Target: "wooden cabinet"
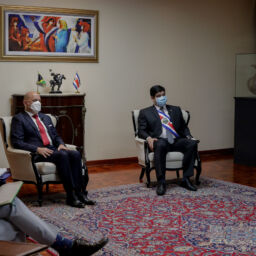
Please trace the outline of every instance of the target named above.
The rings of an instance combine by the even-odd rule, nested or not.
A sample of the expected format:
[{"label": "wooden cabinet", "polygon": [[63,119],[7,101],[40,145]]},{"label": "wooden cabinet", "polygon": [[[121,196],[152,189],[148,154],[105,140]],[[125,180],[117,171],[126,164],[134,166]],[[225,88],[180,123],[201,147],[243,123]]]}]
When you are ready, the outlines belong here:
[{"label": "wooden cabinet", "polygon": [[[63,139],[65,143],[70,144],[74,144],[78,146],[83,146],[84,138],[84,119],[86,110],[85,107],[85,94],[40,94],[41,98],[42,108],[41,112],[45,113],[49,113],[54,115],[58,117],[58,123],[56,128],[59,134]],[[12,115],[13,115],[24,110],[23,100],[24,94],[15,94],[11,96],[13,97],[12,106]]]},{"label": "wooden cabinet", "polygon": [[234,155],[234,162],[238,164],[242,164],[252,166],[256,166],[256,148],[255,150],[256,144],[256,117],[255,113],[256,109],[256,98],[250,97],[235,97],[235,132]]}]

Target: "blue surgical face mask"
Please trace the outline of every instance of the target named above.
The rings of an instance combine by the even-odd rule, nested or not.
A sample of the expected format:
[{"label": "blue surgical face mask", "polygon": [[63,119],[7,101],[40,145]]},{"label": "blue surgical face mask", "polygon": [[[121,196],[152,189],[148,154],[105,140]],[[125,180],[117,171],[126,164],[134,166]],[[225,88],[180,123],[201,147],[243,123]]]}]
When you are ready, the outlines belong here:
[{"label": "blue surgical face mask", "polygon": [[159,96],[161,97],[156,97],[156,102],[157,106],[162,107],[166,104],[167,100],[167,96]]}]

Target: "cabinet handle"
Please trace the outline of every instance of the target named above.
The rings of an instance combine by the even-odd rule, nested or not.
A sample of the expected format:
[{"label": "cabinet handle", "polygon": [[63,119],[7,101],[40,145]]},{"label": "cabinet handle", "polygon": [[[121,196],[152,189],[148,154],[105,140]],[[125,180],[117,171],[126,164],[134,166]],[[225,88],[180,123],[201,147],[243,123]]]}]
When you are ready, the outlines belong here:
[{"label": "cabinet handle", "polygon": [[67,110],[60,110],[59,113],[63,115],[65,115],[67,112]]}]

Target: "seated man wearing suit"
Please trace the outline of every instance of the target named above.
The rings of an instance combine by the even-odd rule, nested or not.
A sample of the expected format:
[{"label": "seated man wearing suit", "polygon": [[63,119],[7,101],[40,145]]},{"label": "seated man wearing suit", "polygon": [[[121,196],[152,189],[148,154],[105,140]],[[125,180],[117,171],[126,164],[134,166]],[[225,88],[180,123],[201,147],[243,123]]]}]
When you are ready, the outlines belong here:
[{"label": "seated man wearing suit", "polygon": [[181,186],[191,191],[195,191],[198,189],[190,182],[189,177],[193,176],[194,163],[197,150],[197,142],[193,140],[188,127],[187,126],[184,121],[180,107],[169,105],[166,104],[167,100],[165,93],[165,88],[159,85],[155,85],[150,90],[150,94],[154,105],[141,110],[138,119],[138,136],[143,139],[147,140],[150,150],[154,152],[154,161],[157,179],[157,188],[156,193],[159,195],[164,195],[166,191],[165,175],[166,169],[166,154],[171,151],[178,151],[184,153],[183,166],[183,177]]},{"label": "seated man wearing suit", "polygon": [[14,148],[26,150],[36,153],[35,162],[51,162],[55,164],[59,175],[62,181],[65,190],[67,194],[67,198],[66,203],[71,206],[79,208],[83,208],[85,204],[90,205],[96,204],[93,201],[88,199],[84,186],[88,184],[83,184],[81,156],[78,151],[68,150],[52,123],[50,117],[40,112],[41,110],[41,99],[38,93],[31,91],[25,94],[23,102],[24,103],[25,111],[18,114],[13,117],[11,127],[11,142]]},{"label": "seated man wearing suit", "polygon": [[8,204],[0,207],[0,240],[7,241],[26,242],[26,235],[29,235],[39,243],[48,245],[58,251],[60,256],[69,255],[69,256],[76,255],[91,255],[102,248],[109,241],[105,237],[96,243],[92,244],[88,244],[88,242],[82,239],[78,239],[72,240],[62,237],[58,232],[53,229],[46,223],[32,212],[26,206],[22,201],[17,198],[15,198],[12,204]]}]

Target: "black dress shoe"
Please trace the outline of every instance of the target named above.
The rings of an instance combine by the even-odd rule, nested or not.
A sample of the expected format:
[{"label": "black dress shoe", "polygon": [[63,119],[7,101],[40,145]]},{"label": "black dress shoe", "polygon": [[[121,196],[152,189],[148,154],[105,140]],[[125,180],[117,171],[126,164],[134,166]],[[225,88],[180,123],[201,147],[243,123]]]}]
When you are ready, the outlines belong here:
[{"label": "black dress shoe", "polygon": [[166,184],[165,183],[161,183],[157,185],[157,187],[156,191],[157,195],[164,195],[166,191]]},{"label": "black dress shoe", "polygon": [[88,256],[93,254],[102,248],[107,244],[108,240],[107,238],[104,238],[99,241],[99,242],[92,244],[88,244],[88,242],[81,239],[79,239],[75,240],[71,249],[71,255],[78,255]]},{"label": "black dress shoe", "polygon": [[83,204],[88,205],[94,205],[97,203],[94,201],[89,199],[86,194],[83,193],[79,193],[78,196],[78,198]]},{"label": "black dress shoe", "polygon": [[191,191],[197,191],[197,188],[194,186],[192,184],[189,179],[190,178],[186,178],[181,182],[181,186]]},{"label": "black dress shoe", "polygon": [[78,208],[84,208],[84,204],[73,194],[75,193],[73,193],[67,197],[66,202],[67,205]]},{"label": "black dress shoe", "polygon": [[99,242],[92,244],[90,244],[86,241],[82,239],[77,239],[73,241],[73,244],[71,248],[70,249],[66,248],[59,249],[57,250],[60,256],[88,256],[93,254],[102,248],[107,244],[108,240],[107,238],[104,238],[99,241]]}]

